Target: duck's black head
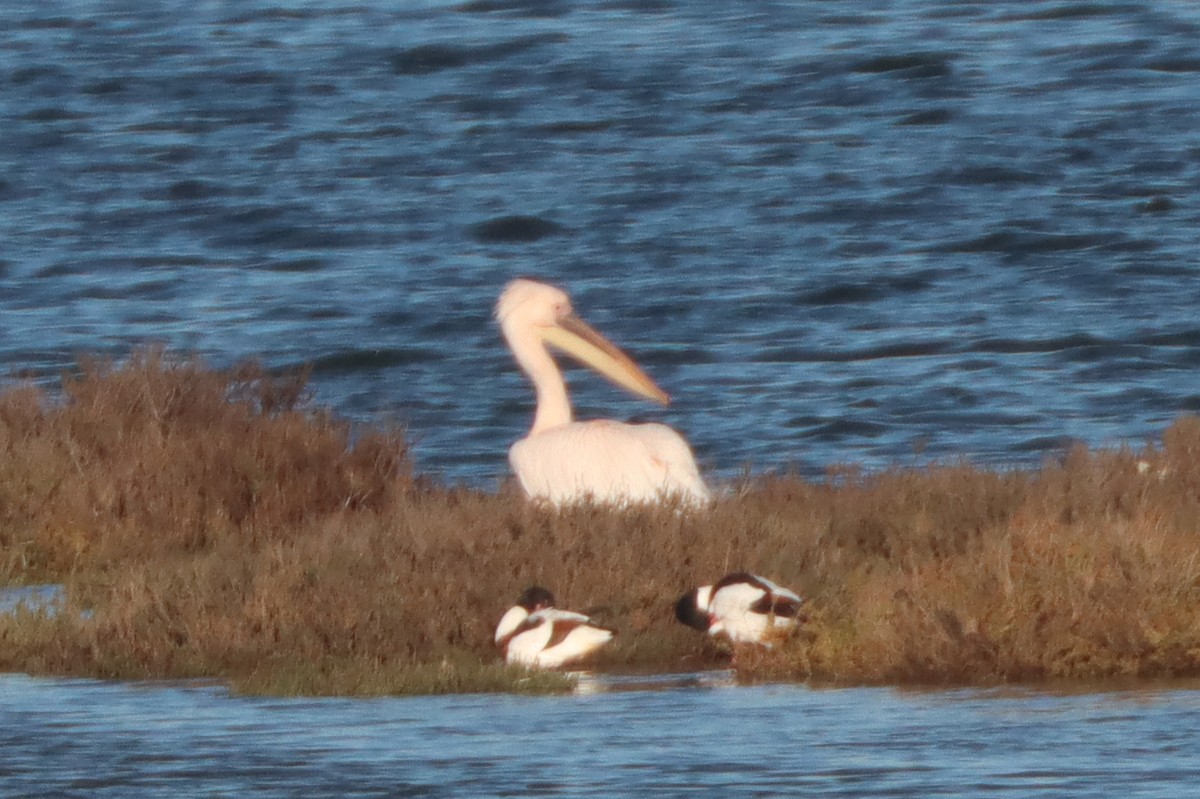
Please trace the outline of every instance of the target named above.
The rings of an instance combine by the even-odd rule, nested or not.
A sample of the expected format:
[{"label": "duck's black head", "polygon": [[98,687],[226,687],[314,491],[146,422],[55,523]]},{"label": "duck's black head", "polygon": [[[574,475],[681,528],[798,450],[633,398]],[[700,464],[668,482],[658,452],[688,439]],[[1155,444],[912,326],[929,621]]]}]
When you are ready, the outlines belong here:
[{"label": "duck's black head", "polygon": [[517,605],[521,606],[531,613],[547,608],[555,607],[555,599],[553,595],[549,590],[539,586],[532,586],[524,590],[517,601]]},{"label": "duck's black head", "polygon": [[697,591],[693,590],[683,595],[677,602],[675,608],[675,615],[680,622],[701,631],[707,631],[710,621],[708,614],[701,611],[697,604]]}]

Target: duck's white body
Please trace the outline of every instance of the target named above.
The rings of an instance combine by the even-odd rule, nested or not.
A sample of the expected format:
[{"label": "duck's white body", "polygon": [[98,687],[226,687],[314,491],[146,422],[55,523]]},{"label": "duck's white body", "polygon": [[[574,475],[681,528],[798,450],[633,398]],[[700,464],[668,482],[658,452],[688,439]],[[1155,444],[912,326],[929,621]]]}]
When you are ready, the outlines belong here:
[{"label": "duck's white body", "polygon": [[583,659],[611,640],[614,635],[614,631],[597,624],[584,614],[552,608],[553,600],[526,602],[527,591],[519,602],[505,613],[497,626],[494,637],[495,643],[502,649],[506,663],[534,668],[554,669]]},{"label": "duck's white body", "polygon": [[509,452],[509,461],[527,496],[562,506],[588,500],[613,504],[656,502],[673,496],[695,506],[710,502],[710,493],[701,477],[689,444],[676,431],[662,424],[631,424],[610,420],[574,422],[565,381],[546,344],[556,346],[628,390],[666,405],[668,398],[628,356],[574,314],[568,295],[556,287],[520,278],[508,284],[497,303],[496,315],[513,356],[535,386],[537,401],[534,423],[527,436],[514,443]]},{"label": "duck's white body", "polygon": [[677,617],[684,623],[713,635],[726,635],[732,643],[750,643],[770,646],[772,639],[788,633],[797,627],[800,607],[803,601],[796,593],[760,576],[742,572],[727,575],[713,585],[702,586],[683,596],[676,607]]}]

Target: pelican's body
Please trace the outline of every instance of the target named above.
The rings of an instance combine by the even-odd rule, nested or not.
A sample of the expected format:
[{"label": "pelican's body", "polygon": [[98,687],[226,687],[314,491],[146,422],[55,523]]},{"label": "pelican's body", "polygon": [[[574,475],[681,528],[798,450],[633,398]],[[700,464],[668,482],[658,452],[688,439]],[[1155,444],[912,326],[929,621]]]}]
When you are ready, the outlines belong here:
[{"label": "pelican's body", "polygon": [[681,597],[676,606],[676,615],[681,622],[712,635],[726,635],[732,643],[752,643],[770,646],[772,638],[787,634],[796,628],[802,599],[793,591],[779,586],[766,578],[744,572],[728,574],[713,585],[699,587]]},{"label": "pelican's body", "polygon": [[568,295],[559,288],[520,278],[508,284],[497,303],[496,314],[506,341],[519,365],[536,387],[537,402],[534,423],[528,435],[514,444],[509,451],[510,463],[527,495],[559,506],[587,500],[618,504],[656,502],[672,496],[694,505],[706,504],[711,498],[688,444],[677,432],[662,424],[630,424],[609,420],[574,422],[565,382],[546,344],[559,347],[628,390],[666,405],[668,397],[622,352],[574,315]]},{"label": "pelican's body", "polygon": [[494,640],[501,647],[506,663],[534,668],[554,669],[582,659],[612,639],[615,632],[595,623],[586,615],[554,608],[554,598],[545,588],[533,587],[523,593],[516,604],[505,613],[496,628]]},{"label": "pelican's body", "polygon": [[584,422],[569,422],[519,440],[509,450],[510,463],[527,495],[548,500],[555,505],[569,504],[589,499],[612,503],[652,503],[670,496],[679,496],[691,504],[703,504],[709,501],[708,491],[698,472],[690,448],[684,439],[671,428],[661,424],[630,424],[608,420],[595,420]]}]

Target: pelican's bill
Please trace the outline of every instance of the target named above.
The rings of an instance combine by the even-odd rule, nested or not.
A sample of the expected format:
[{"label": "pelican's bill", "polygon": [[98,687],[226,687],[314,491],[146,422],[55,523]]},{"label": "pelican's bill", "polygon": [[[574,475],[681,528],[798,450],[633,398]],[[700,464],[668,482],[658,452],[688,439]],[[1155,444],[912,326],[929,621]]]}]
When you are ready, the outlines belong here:
[{"label": "pelican's bill", "polygon": [[669,404],[669,396],[626,354],[600,333],[577,316],[571,314],[559,320],[557,325],[542,329],[541,336],[545,341],[588,366],[619,386],[633,393],[664,405]]}]

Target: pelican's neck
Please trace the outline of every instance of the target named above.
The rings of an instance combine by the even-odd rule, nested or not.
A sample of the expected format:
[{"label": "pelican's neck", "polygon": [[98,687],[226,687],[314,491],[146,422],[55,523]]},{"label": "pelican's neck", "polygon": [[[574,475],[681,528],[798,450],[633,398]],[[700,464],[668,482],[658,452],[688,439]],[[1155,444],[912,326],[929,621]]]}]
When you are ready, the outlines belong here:
[{"label": "pelican's neck", "polygon": [[514,331],[505,329],[505,334],[512,352],[519,365],[534,385],[536,394],[536,410],[530,436],[551,428],[570,423],[572,419],[572,412],[565,382],[559,367],[540,338],[531,331]]}]

